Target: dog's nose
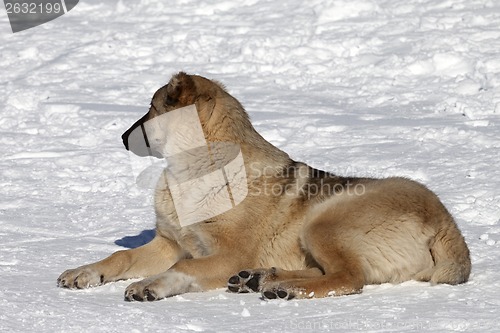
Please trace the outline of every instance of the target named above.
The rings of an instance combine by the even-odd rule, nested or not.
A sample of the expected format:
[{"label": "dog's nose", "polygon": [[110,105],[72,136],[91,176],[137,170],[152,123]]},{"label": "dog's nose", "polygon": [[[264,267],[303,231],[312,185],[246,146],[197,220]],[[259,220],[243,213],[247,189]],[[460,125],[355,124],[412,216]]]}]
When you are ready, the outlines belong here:
[{"label": "dog's nose", "polygon": [[163,158],[160,152],[151,147],[147,133],[143,123],[142,122],[138,122],[122,135],[123,143],[126,149],[132,152],[136,155],[143,157],[148,156],[152,156],[158,158]]},{"label": "dog's nose", "polygon": [[146,114],[134,123],[127,131],[123,133],[122,138],[123,143],[126,149],[129,150],[130,150],[130,145],[129,141],[130,135],[137,127],[139,127],[147,121],[148,117],[148,113],[146,113]]},{"label": "dog's nose", "polygon": [[129,135],[128,131],[126,132],[121,136],[122,138],[123,143],[126,149],[129,150],[128,139],[128,135]]}]

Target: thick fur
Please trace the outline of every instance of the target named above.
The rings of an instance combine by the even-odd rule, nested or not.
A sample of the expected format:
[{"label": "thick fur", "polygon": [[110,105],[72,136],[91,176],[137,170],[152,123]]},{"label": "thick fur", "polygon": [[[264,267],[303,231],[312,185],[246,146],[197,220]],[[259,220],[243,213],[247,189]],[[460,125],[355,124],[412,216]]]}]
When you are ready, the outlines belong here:
[{"label": "thick fur", "polygon": [[115,253],[101,261],[64,272],[58,279],[58,286],[70,288],[85,288],[119,280],[142,277],[146,279],[131,284],[125,291],[125,300],[151,301],[187,292],[202,291],[228,286],[230,292],[261,292],[264,298],[305,298],[360,293],[366,284],[397,283],[413,279],[434,283],[459,284],[468,281],[471,268],[468,248],[452,217],[435,194],[419,183],[403,178],[374,179],[362,178],[346,178],[314,169],[302,163],[291,160],[288,155],[265,140],[256,132],[241,104],[218,83],[202,77],[181,72],[173,76],[168,84],[157,91],[153,97],[150,110],[122,136],[128,150],[128,136],[132,130],[148,120],[167,112],[192,104],[196,105],[205,137],[208,142],[231,142],[239,145],[244,158],[248,184],[248,196],[233,209],[203,222],[181,228],[165,176],[160,179],[154,196],[157,221],[155,238],[144,246]]}]

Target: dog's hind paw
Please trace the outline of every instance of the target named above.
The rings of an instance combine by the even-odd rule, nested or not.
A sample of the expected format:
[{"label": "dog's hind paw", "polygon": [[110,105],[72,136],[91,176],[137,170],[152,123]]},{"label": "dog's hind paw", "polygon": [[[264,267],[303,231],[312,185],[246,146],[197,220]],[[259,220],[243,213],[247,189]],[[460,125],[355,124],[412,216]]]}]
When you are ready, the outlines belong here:
[{"label": "dog's hind paw", "polygon": [[260,285],[261,273],[253,273],[249,271],[244,270],[233,276],[229,279],[228,284],[228,289],[230,292],[241,293],[256,292],[260,291]]},{"label": "dog's hind paw", "polygon": [[270,269],[244,270],[233,276],[228,280],[228,291],[236,293],[260,292],[265,280],[272,279],[275,275],[275,267]]},{"label": "dog's hind paw", "polygon": [[294,299],[296,296],[294,292],[292,291],[286,290],[285,288],[281,288],[277,287],[279,288],[274,288],[266,289],[262,290],[262,298],[270,300],[274,299],[289,300]]}]

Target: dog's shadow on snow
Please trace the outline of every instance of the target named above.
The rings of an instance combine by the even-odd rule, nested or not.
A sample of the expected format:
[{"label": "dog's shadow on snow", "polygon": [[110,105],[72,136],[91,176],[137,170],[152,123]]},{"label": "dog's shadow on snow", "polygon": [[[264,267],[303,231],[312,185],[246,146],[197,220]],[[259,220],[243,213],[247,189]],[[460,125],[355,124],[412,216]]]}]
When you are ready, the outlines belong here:
[{"label": "dog's shadow on snow", "polygon": [[155,231],[156,230],[153,229],[149,230],[143,230],[140,234],[133,236],[126,236],[122,238],[117,240],[114,242],[116,245],[131,249],[139,247],[151,241],[155,236]]}]

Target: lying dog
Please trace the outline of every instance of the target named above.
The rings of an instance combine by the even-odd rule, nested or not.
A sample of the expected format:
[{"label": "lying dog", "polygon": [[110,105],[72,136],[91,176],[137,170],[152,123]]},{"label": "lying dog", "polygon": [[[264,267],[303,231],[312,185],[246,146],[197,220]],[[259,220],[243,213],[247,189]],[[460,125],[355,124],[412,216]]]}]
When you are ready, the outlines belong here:
[{"label": "lying dog", "polygon": [[[318,170],[290,159],[288,155],[268,142],[256,132],[241,104],[218,83],[205,78],[180,72],[154,94],[149,112],[122,135],[125,146],[139,155],[167,156],[170,160],[157,185],[155,199],[157,221],[155,238],[145,246],[117,252],[101,261],[64,272],[58,279],[58,286],[69,288],[86,288],[114,281],[141,277],[146,279],[131,284],[125,291],[125,300],[152,301],[178,294],[226,287],[233,292],[259,292],[267,299],[309,298],[360,293],[366,284],[397,283],[413,279],[433,283],[459,284],[467,281],[471,270],[469,250],[454,220],[435,194],[419,183],[403,178],[374,179],[366,178],[346,178]],[[210,186],[218,192],[197,191],[196,181],[220,169],[227,171]],[[232,192],[228,187],[237,177],[246,187]],[[231,205],[220,210],[218,194],[222,192]],[[153,119],[175,114],[169,121],[148,126]],[[142,149],[131,141],[138,134],[146,143]],[[208,209],[209,214],[201,221],[197,212]],[[241,161],[237,167],[225,168],[232,161]],[[219,155],[230,156],[217,165]],[[220,149],[226,142],[232,149]],[[179,145],[186,146],[169,155]],[[182,196],[187,191],[195,194]],[[182,181],[171,185],[180,177]]]}]

